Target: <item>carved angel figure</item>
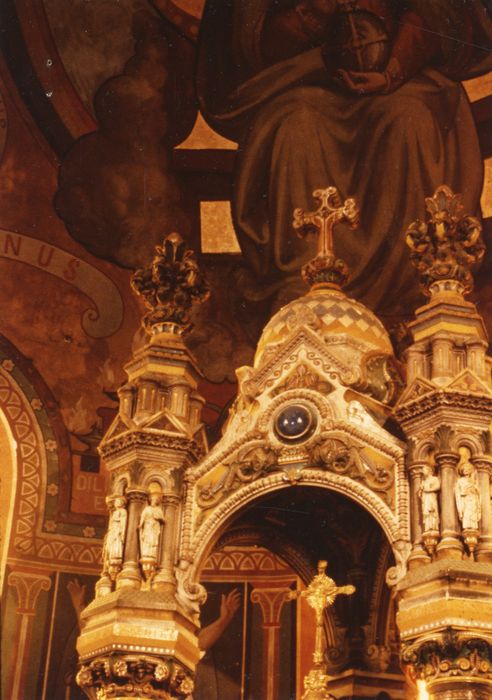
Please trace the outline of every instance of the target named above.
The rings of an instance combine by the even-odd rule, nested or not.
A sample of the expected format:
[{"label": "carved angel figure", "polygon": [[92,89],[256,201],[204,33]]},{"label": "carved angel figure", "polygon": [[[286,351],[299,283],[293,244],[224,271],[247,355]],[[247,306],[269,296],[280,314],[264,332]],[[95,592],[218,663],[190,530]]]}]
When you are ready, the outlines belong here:
[{"label": "carved angel figure", "polygon": [[439,477],[433,474],[430,465],[424,465],[422,472],[422,479],[419,490],[419,496],[421,500],[422,525],[424,532],[435,531],[439,531],[439,521],[438,494],[440,490],[440,481]]},{"label": "carved angel figure", "polygon": [[125,539],[127,519],[126,500],[123,496],[117,496],[114,501],[113,509],[110,516],[108,528],[104,546],[104,560],[110,567],[119,566],[123,558],[123,552]]},{"label": "carved angel figure", "polygon": [[158,556],[158,547],[161,530],[164,523],[164,515],[161,503],[161,494],[154,492],[149,495],[150,504],[145,507],[141,514],[139,525],[139,531],[140,553],[142,559],[151,559],[157,562]]},{"label": "carved angel figure", "polygon": [[455,495],[457,510],[462,526],[464,530],[469,529],[477,530],[481,517],[481,497],[476,478],[476,474],[474,466],[465,457],[458,468],[460,476],[457,480],[455,486]]}]

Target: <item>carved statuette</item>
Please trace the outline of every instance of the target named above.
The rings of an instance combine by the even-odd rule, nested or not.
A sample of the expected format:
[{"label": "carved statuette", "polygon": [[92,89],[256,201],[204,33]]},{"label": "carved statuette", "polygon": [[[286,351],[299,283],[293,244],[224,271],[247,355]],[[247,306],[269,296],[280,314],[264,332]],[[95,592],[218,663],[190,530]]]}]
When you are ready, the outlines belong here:
[{"label": "carved statuette", "polygon": [[318,562],[318,572],[306,590],[301,592],[293,591],[288,597],[293,598],[298,596],[305,597],[308,603],[315,613],[316,619],[316,626],[315,649],[313,656],[314,665],[304,679],[305,691],[301,700],[330,700],[334,697],[326,689],[328,678],[324,661],[324,649],[323,616],[326,609],[334,604],[336,597],[341,594],[350,595],[355,592],[355,587],[351,585],[338,587],[334,581],[326,575],[327,562],[322,560]]},{"label": "carved statuette", "polygon": [[479,523],[481,519],[481,497],[478,485],[476,471],[473,465],[469,460],[469,451],[465,448],[461,448],[460,453],[461,457],[458,467],[459,476],[455,485],[455,495],[457,511],[462,526],[464,538],[470,552],[472,555],[478,540],[478,535]]},{"label": "carved statuette", "polygon": [[164,513],[161,505],[162,495],[156,491],[152,491],[149,496],[149,503],[142,511],[139,523],[140,563],[146,580],[151,580],[154,576],[159,558],[159,547],[161,531],[164,524]]},{"label": "carved statuette", "polygon": [[421,515],[423,535],[423,541],[426,548],[432,556],[438,541],[440,529],[440,522],[438,500],[438,496],[441,486],[439,477],[433,474],[431,465],[424,465],[422,471],[422,478],[419,489],[419,493],[421,508]]},{"label": "carved statuette", "polygon": [[294,210],[293,227],[301,237],[314,233],[318,233],[318,252],[315,258],[302,267],[302,277],[311,286],[320,284],[324,285],[341,286],[347,281],[349,274],[348,268],[344,261],[336,258],[334,251],[333,230],[338,223],[346,222],[353,228],[357,228],[359,221],[359,211],[353,198],[342,201],[338,190],[332,186],[325,189],[314,190],[313,195],[319,204],[319,208],[312,212],[306,212],[299,208]]},{"label": "carved statuette", "polygon": [[463,207],[460,195],[454,194],[449,187],[442,185],[437,189],[432,197],[426,198],[426,206],[430,216],[426,223],[418,219],[410,224],[406,232],[406,242],[411,251],[410,258],[420,274],[422,287],[425,294],[430,296],[434,284],[443,281],[459,283],[462,293],[469,293],[473,287],[473,279],[470,268],[483,258],[485,247],[481,237],[482,230],[481,223],[475,216],[463,215]]},{"label": "carved statuette", "polygon": [[126,500],[124,496],[116,496],[113,501],[112,508],[110,515],[108,528],[104,542],[103,558],[104,564],[104,569],[109,575],[112,580],[114,580],[122,565],[126,532],[127,519]]},{"label": "carved statuette", "polygon": [[140,269],[134,273],[131,283],[133,290],[144,299],[148,312],[143,319],[144,328],[150,333],[168,332],[181,333],[191,328],[190,313],[193,303],[205,301],[209,296],[209,289],[207,281],[198,268],[193,251],[189,250],[179,233],[172,233],[164,239],[162,246],[156,246],[154,259],[149,267]]}]

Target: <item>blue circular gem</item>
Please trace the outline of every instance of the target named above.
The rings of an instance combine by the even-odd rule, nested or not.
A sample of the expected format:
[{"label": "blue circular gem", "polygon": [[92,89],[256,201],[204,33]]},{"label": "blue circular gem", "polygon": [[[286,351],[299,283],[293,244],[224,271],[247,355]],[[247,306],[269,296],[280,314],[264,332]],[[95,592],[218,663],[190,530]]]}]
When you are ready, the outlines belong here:
[{"label": "blue circular gem", "polygon": [[294,404],[283,409],[277,416],[275,422],[276,431],[279,436],[287,440],[297,440],[302,437],[306,436],[312,427],[313,419],[311,412],[304,405]]}]

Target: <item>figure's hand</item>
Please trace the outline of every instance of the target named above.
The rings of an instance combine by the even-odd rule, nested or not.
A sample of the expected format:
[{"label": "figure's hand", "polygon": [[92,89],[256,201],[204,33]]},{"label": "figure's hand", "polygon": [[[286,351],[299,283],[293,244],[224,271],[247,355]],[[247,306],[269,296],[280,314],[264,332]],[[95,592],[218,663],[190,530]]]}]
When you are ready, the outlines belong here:
[{"label": "figure's hand", "polygon": [[384,74],[379,72],[359,72],[340,69],[337,74],[345,86],[353,92],[361,95],[382,92],[388,87],[386,78]]},{"label": "figure's hand", "polygon": [[221,620],[228,623],[230,622],[240,606],[241,601],[241,597],[240,593],[238,589],[233,589],[229,594],[221,596],[220,617]]},{"label": "figure's hand", "polygon": [[220,615],[216,620],[206,627],[201,630],[198,635],[199,646],[202,651],[206,651],[212,647],[220,637],[231,621],[240,606],[241,599],[240,590],[234,589],[229,594],[221,596]]}]

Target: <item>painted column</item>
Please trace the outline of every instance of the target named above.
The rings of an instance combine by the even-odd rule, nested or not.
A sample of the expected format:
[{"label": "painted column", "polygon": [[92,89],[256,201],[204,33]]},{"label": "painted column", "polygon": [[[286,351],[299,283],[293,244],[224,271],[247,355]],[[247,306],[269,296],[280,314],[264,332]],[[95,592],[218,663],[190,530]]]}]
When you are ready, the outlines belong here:
[{"label": "painted column", "polygon": [[17,609],[18,623],[15,638],[12,642],[12,650],[10,676],[10,689],[9,700],[25,700],[25,681],[32,637],[33,625],[38,597],[41,591],[48,591],[51,587],[51,577],[34,570],[19,568],[14,570],[8,575],[7,583],[16,589],[18,605]]},{"label": "painted column", "polygon": [[262,612],[263,620],[262,626],[264,643],[263,686],[263,700],[278,700],[278,682],[280,671],[279,659],[280,639],[280,616],[283,605],[291,591],[288,587],[277,588],[257,586],[251,593],[251,602],[259,604]]}]

